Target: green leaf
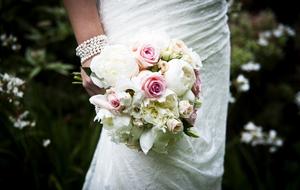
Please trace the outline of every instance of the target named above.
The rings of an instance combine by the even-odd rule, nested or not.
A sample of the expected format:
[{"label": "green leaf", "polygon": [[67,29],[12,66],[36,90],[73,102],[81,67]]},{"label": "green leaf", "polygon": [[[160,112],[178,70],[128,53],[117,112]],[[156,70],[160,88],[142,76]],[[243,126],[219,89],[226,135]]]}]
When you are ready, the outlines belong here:
[{"label": "green leaf", "polygon": [[29,77],[29,79],[32,79],[33,78],[40,73],[41,69],[41,67],[36,67],[30,72]]},{"label": "green leaf", "polygon": [[73,67],[72,65],[71,65],[58,62],[53,62],[55,63],[50,63],[45,66],[45,69],[52,70],[57,72],[63,75],[66,75],[70,73],[68,71],[74,68]]},{"label": "green leaf", "polygon": [[82,68],[86,73],[87,75],[91,75],[92,71],[91,71],[90,67],[82,67]]},{"label": "green leaf", "polygon": [[184,131],[186,135],[190,136],[191,137],[198,138],[199,136],[199,135],[196,131],[192,130],[189,128],[188,129]]}]

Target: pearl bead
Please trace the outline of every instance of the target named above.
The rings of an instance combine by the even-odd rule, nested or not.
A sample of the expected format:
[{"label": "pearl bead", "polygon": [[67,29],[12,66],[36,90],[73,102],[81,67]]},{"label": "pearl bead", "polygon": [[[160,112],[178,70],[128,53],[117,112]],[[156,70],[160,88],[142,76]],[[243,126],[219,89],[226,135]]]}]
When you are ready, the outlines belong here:
[{"label": "pearl bead", "polygon": [[97,54],[100,54],[103,49],[107,44],[107,37],[104,35],[98,35],[87,40],[80,44],[76,49],[76,55],[80,57],[81,61],[81,63],[85,62],[88,59]]}]

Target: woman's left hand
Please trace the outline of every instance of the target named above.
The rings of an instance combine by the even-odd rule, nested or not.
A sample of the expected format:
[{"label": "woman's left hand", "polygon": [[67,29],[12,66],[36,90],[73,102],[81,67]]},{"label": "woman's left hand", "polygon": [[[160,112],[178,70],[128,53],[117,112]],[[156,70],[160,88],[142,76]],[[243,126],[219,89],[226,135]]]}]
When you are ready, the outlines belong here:
[{"label": "woman's left hand", "polygon": [[[86,89],[87,93],[91,96],[99,94],[103,94],[105,93],[105,89],[99,87],[94,84],[91,79],[88,75],[84,70],[85,69],[81,68],[81,72],[82,84],[85,89]],[[83,67],[89,67],[91,62],[91,59],[87,60],[82,66]]]}]

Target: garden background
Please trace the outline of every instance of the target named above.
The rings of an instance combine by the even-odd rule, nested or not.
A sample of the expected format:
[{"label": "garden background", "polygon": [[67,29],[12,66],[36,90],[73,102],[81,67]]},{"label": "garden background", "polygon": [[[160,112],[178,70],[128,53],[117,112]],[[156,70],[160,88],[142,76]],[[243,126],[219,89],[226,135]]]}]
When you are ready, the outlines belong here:
[{"label": "garden background", "polygon": [[[57,0],[38,1],[30,0],[0,0],[0,189],[81,189],[92,156],[102,128],[92,121],[94,116],[94,109],[89,103],[87,94],[81,86],[72,84],[73,79],[72,72],[79,70],[79,61],[74,54],[76,43],[61,1]],[[229,107],[223,189],[236,190],[242,189],[247,190],[281,189],[295,190],[300,189],[300,140],[299,136],[300,112],[300,9],[293,0],[280,1],[268,0],[230,0],[229,22],[231,30],[232,48],[231,79],[231,96],[229,100]]]}]

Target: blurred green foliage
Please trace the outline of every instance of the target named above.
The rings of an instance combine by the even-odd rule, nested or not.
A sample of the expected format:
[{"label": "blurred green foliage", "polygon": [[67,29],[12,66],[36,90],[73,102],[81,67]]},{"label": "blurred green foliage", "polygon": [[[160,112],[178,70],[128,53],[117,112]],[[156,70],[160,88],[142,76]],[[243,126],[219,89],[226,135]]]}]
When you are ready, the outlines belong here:
[{"label": "blurred green foliage", "polygon": [[[269,9],[252,12],[244,10],[239,10],[241,4],[235,3],[230,13],[230,25],[232,36],[232,43],[231,92],[236,101],[230,104],[228,119],[227,144],[225,160],[225,173],[223,181],[223,189],[257,189],[261,190],[268,189],[300,189],[300,167],[299,163],[300,157],[300,141],[297,134],[300,122],[299,105],[297,106],[295,102],[296,95],[300,88],[299,44],[297,48],[296,42],[299,41],[299,36],[278,22],[273,12]],[[269,153],[267,146],[252,146],[241,142],[241,132],[244,126],[249,120],[258,125],[263,126],[264,130],[268,130],[272,129],[277,131],[278,135],[282,137],[284,142],[283,146],[273,153]],[[241,92],[237,90],[236,79],[241,74],[249,80],[250,87],[249,91]],[[260,63],[260,70],[250,72],[240,68],[248,62]],[[298,27],[299,21],[295,19],[295,26]]]},{"label": "blurred green foliage", "polygon": [[[79,62],[73,53],[76,43],[65,12],[60,1],[54,0],[41,1],[25,0],[0,0],[0,74],[9,73],[25,80],[25,84],[20,89],[25,93],[23,98],[12,99],[6,94],[0,93],[0,189],[81,189],[82,184],[100,134],[100,127],[93,123],[93,109],[87,101],[88,97],[83,89],[71,84],[72,80],[71,72],[78,70]],[[300,89],[299,42],[299,35],[293,36],[286,31],[277,36],[272,33],[280,25],[271,9],[250,12],[239,3],[234,3],[230,13],[230,26],[232,34],[232,47],[231,92],[236,102],[230,104],[228,119],[227,144],[225,162],[225,173],[223,181],[223,189],[300,189],[300,183],[300,142],[297,133],[300,121],[299,114],[299,108],[295,102],[295,95]],[[241,142],[241,132],[248,121],[252,121],[267,130],[275,129],[285,142],[275,153],[270,153],[267,146],[252,146]],[[19,129],[14,125],[10,117],[19,118],[26,110],[30,111],[27,119],[37,124]],[[237,78],[241,73],[249,80],[250,90],[240,92]],[[240,68],[248,62],[259,63],[261,68],[257,71],[248,72]],[[262,33],[270,31],[272,36],[267,37],[267,45],[262,45],[258,43]],[[51,144],[45,144],[48,138]]]},{"label": "blurred green foliage", "polygon": [[[83,89],[71,84],[72,80],[71,71],[79,69],[79,62],[74,55],[74,48],[76,44],[72,31],[68,22],[66,13],[61,3],[57,0],[41,1],[26,0],[21,1],[1,0],[0,5],[0,37],[10,39],[6,45],[2,39],[0,46],[0,73],[9,73],[26,80],[24,98],[20,98],[19,104],[15,105],[15,100],[9,103],[6,95],[0,93],[0,189],[80,189],[82,184],[100,133],[100,128],[93,125],[93,109],[87,101],[88,97]],[[33,127],[28,126],[22,129],[15,128],[13,122],[8,118],[12,116],[17,118],[27,109],[30,114],[29,118],[37,124]],[[43,147],[43,141],[50,138],[50,143],[47,147]]]}]

